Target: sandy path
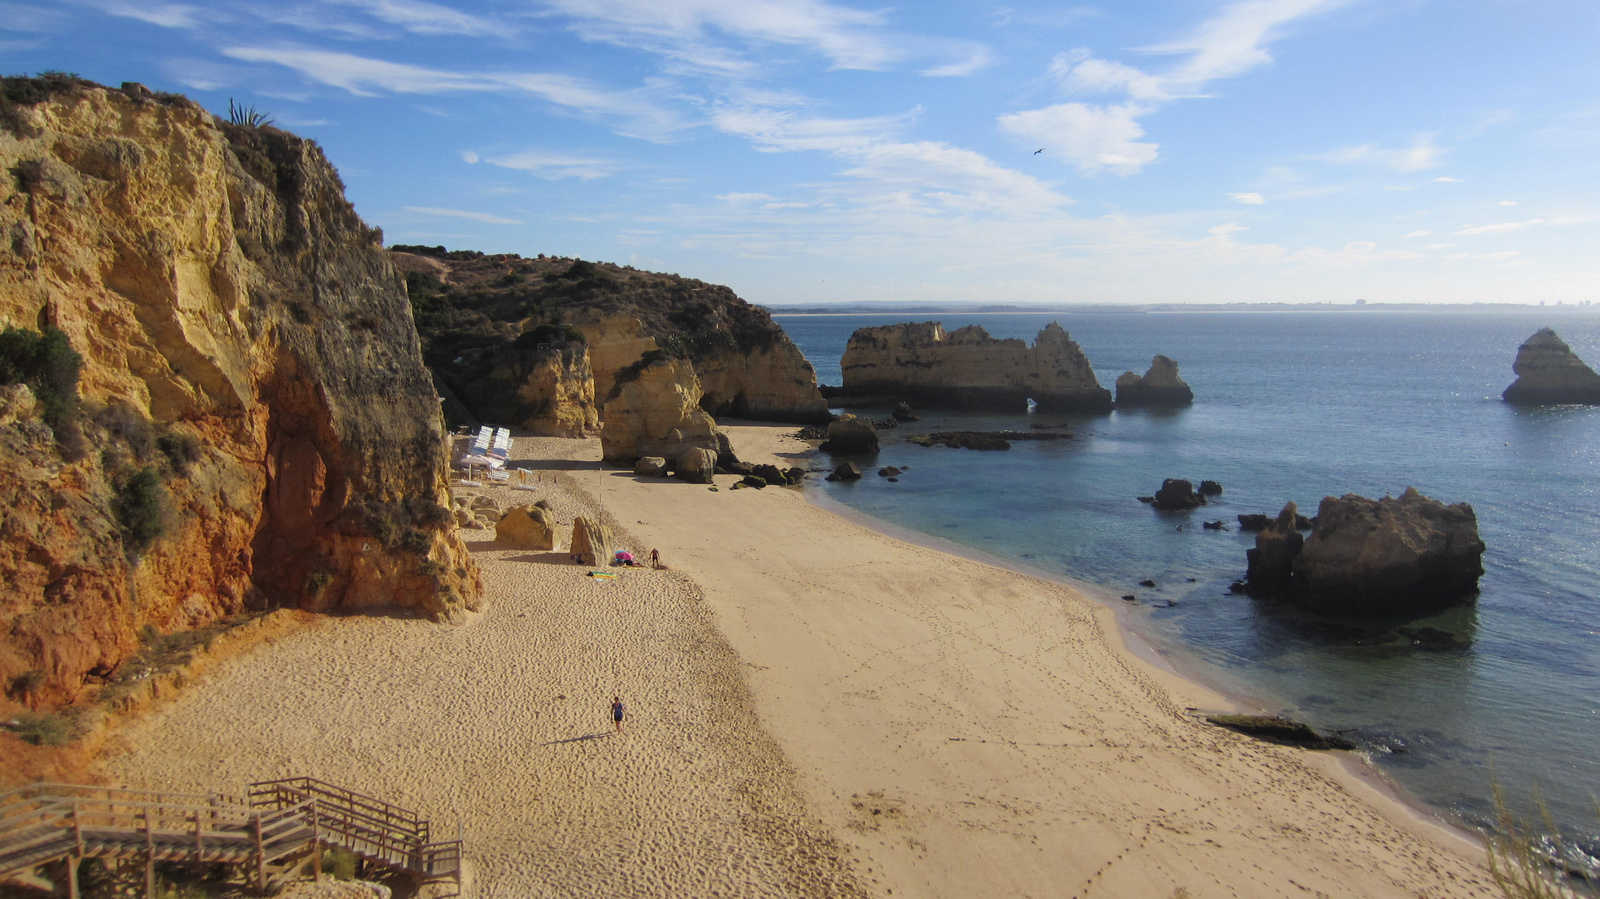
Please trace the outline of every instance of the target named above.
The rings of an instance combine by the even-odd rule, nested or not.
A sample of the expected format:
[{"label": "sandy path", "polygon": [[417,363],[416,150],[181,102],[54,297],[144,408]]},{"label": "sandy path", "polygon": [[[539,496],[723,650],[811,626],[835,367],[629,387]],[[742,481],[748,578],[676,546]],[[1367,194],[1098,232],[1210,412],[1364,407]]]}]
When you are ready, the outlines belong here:
[{"label": "sandy path", "polygon": [[[330,619],[218,666],[177,701],[125,729],[101,767],[111,779],[132,786],[238,791],[251,780],[310,775],[409,807],[430,818],[440,838],[452,838],[460,820],[473,870],[469,894],[484,897],[772,896],[859,896],[839,846],[804,811],[792,774],[774,741],[760,728],[734,656],[690,580],[678,573],[630,570],[611,583],[589,578],[563,555],[494,549],[491,532],[463,531],[485,571],[487,611],[466,627],[452,628],[414,620],[366,616]],[[584,494],[547,483],[543,490],[563,522],[594,507]],[[613,732],[608,703],[621,693],[633,717],[620,737]],[[536,495],[499,489],[488,492],[525,502]],[[574,440],[553,446],[556,451],[590,449]]]}]

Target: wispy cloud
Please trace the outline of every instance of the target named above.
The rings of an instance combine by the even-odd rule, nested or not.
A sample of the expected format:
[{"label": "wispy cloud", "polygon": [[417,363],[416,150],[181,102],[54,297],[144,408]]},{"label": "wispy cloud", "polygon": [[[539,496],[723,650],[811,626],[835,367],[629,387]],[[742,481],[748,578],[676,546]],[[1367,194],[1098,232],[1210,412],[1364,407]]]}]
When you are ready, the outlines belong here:
[{"label": "wispy cloud", "polygon": [[1184,37],[1142,49],[1149,53],[1184,57],[1168,71],[1152,73],[1121,62],[1100,59],[1083,47],[1054,57],[1048,72],[1065,93],[1080,95],[1114,95],[1126,98],[1126,102],[1104,104],[1069,103],[1000,116],[1001,127],[1020,136],[1057,145],[1060,158],[1086,175],[1108,172],[1129,175],[1158,160],[1159,144],[1136,140],[1145,134],[1136,120],[1179,97],[1202,96],[1209,82],[1238,75],[1273,61],[1267,47],[1288,35],[1293,22],[1342,6],[1349,0],[1237,0]]},{"label": "wispy cloud", "polygon": [[465,219],[490,224],[502,224],[506,225],[523,224],[522,221],[480,212],[433,207],[405,206],[406,211],[427,216]]},{"label": "wispy cloud", "polygon": [[1545,219],[1539,218],[1518,222],[1507,222],[1465,227],[1455,233],[1459,236],[1467,236],[1494,233],[1505,233],[1519,231],[1532,226],[1544,223]]},{"label": "wispy cloud", "polygon": [[1446,151],[1434,145],[1434,134],[1418,134],[1410,146],[1399,148],[1385,148],[1370,144],[1343,147],[1317,157],[1322,161],[1337,165],[1362,164],[1375,166],[1397,172],[1408,173],[1437,168],[1441,163],[1441,157]]},{"label": "wispy cloud", "polygon": [[1433,178],[1433,181],[1437,183],[1462,183],[1464,179],[1448,176],[1441,176]]},{"label": "wispy cloud", "polygon": [[299,47],[229,47],[222,51],[225,56],[243,61],[274,64],[289,68],[313,80],[363,97],[386,93],[441,95],[465,93],[523,93],[583,114],[617,119],[618,133],[653,140],[665,140],[684,126],[674,111],[651,98],[648,90],[609,90],[567,74],[512,72],[508,73],[460,72],[379,60],[352,54]]},{"label": "wispy cloud", "polygon": [[836,69],[884,69],[902,55],[883,34],[883,15],[815,0],[683,0],[667,3],[656,0],[550,0],[547,6],[571,19],[572,27],[586,39],[642,49],[714,70],[736,70],[749,65],[736,50],[719,43],[724,36],[740,41],[803,47],[828,58]]},{"label": "wispy cloud", "polygon": [[916,120],[920,110],[884,116],[844,119],[811,116],[802,110],[755,106],[717,108],[712,115],[712,122],[720,131],[750,139],[759,151],[780,152],[811,150],[838,153],[860,152],[871,146],[887,142]]},{"label": "wispy cloud", "polygon": [[198,27],[207,17],[207,11],[202,7],[173,3],[159,3],[129,2],[125,0],[98,0],[90,5],[110,15],[134,19],[162,27],[174,29],[190,29]]},{"label": "wispy cloud", "polygon": [[526,172],[548,180],[575,178],[586,181],[609,176],[616,173],[620,167],[617,163],[608,160],[531,150],[485,159],[492,165]]},{"label": "wispy cloud", "polygon": [[1428,230],[1414,230],[1402,236],[1402,239],[1410,239],[1424,237],[1433,235],[1435,232]]},{"label": "wispy cloud", "polygon": [[511,30],[505,23],[496,22],[422,0],[331,0],[340,5],[357,8],[384,22],[400,26],[405,30],[416,34],[477,36],[504,34]]},{"label": "wispy cloud", "polygon": [[1248,192],[1246,193],[1233,193],[1227,194],[1230,198],[1244,205],[1264,205],[1266,201],[1262,194],[1258,192]]}]

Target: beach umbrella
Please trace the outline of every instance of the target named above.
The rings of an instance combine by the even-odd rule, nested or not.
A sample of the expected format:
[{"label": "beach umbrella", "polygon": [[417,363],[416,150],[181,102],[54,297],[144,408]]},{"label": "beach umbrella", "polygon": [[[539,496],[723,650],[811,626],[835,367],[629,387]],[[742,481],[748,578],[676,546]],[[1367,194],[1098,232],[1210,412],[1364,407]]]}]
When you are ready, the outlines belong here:
[{"label": "beach umbrella", "polygon": [[616,559],[624,561],[632,561],[634,557],[630,552],[620,550],[615,553]]}]

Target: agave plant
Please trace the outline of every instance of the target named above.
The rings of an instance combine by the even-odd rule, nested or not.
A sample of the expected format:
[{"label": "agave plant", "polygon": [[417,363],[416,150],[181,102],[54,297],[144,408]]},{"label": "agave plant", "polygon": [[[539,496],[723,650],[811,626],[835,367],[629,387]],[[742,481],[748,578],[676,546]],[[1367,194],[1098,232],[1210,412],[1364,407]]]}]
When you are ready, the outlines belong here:
[{"label": "agave plant", "polygon": [[246,106],[237,103],[230,97],[229,102],[229,120],[231,124],[254,128],[258,128],[273,124],[273,120],[269,114],[258,111],[254,105]]}]

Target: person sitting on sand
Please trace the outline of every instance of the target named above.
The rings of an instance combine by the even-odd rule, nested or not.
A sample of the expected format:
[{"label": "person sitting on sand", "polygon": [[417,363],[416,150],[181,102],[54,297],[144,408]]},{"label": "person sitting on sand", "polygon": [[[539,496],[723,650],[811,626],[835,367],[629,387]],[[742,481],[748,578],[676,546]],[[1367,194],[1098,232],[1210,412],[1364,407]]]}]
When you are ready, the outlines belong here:
[{"label": "person sitting on sand", "polygon": [[614,696],[611,706],[611,711],[617,733],[622,732],[623,723],[626,713],[626,708],[618,696]]}]

